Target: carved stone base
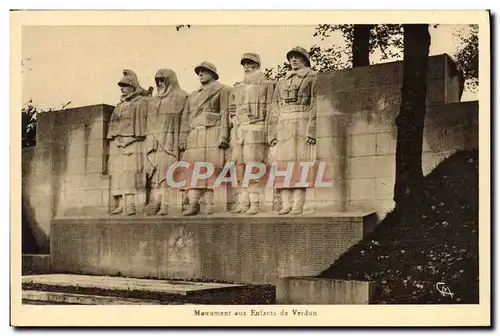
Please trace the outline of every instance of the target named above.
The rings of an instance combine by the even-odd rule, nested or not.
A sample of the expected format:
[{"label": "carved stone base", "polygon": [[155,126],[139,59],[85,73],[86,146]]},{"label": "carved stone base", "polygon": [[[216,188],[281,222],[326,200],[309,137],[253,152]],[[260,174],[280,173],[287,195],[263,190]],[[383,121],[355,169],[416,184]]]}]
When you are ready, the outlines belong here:
[{"label": "carved stone base", "polygon": [[325,269],[350,247],[375,227],[376,217],[372,214],[354,214],[340,213],[333,216],[307,216],[287,217],[258,215],[253,217],[238,216],[160,217],[126,218],[111,217],[105,218],[75,218],[55,219],[52,224],[51,251],[51,264],[54,272],[102,275],[119,275],[133,277],[147,277],[169,279],[220,281],[239,283],[275,283],[278,278],[289,276],[315,276]]}]

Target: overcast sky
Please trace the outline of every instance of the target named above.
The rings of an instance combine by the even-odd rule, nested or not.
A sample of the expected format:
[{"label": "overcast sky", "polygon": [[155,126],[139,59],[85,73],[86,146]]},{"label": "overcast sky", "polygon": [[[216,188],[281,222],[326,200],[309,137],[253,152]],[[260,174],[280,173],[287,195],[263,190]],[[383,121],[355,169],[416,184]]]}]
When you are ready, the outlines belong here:
[{"label": "overcast sky", "polygon": [[[154,85],[153,76],[159,68],[172,68],[177,74],[182,88],[190,93],[200,85],[192,68],[203,61],[209,61],[215,64],[219,71],[221,82],[230,86],[241,79],[242,71],[239,61],[242,54],[250,51],[260,53],[264,68],[283,63],[287,51],[294,46],[300,45],[308,48],[314,44],[325,46],[335,44],[341,46],[344,42],[340,34],[332,37],[323,43],[313,36],[315,26],[196,26],[178,31],[172,26],[80,26],[76,27],[60,26],[23,27],[22,42],[23,59],[30,58],[23,70],[23,103],[31,98],[39,108],[60,108],[64,103],[71,101],[70,107],[104,103],[116,105],[120,94],[117,83],[122,76],[121,69],[128,68],[133,69],[137,74],[142,87],[147,88]],[[462,26],[442,25],[435,29],[431,29],[431,55],[446,53],[454,56],[457,46],[457,41],[453,34],[453,30]],[[466,93],[462,100],[473,100],[477,98],[474,94]],[[371,62],[380,62],[375,54]]]}]

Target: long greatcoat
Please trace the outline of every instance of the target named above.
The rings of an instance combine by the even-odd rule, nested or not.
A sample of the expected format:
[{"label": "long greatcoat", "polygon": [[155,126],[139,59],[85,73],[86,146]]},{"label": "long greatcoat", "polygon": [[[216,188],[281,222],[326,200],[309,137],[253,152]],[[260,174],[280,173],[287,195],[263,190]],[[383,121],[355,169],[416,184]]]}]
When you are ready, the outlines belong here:
[{"label": "long greatcoat", "polygon": [[[292,184],[298,181],[300,176],[299,165],[300,162],[316,162],[316,145],[309,144],[307,141],[308,136],[316,140],[316,117],[317,113],[316,92],[316,81],[317,73],[309,68],[306,67],[296,71],[291,71],[282,79],[277,84],[273,100],[272,116],[270,122],[270,126],[268,130],[270,139],[277,139],[274,161],[283,168],[289,162],[294,162],[294,171],[292,179]],[[315,170],[312,168],[309,181],[314,178]],[[280,187],[279,183],[275,186]]]},{"label": "long greatcoat", "polygon": [[196,162],[207,162],[212,163],[215,169],[214,178],[210,181],[204,180],[199,182],[194,188],[207,188],[215,181],[216,175],[222,168],[224,164],[224,156],[225,150],[218,147],[221,140],[229,141],[229,120],[228,101],[230,88],[216,81],[202,87],[190,94],[183,111],[180,130],[180,142],[186,143],[186,149],[182,156],[181,160],[189,163],[191,169],[186,172],[188,173],[183,175],[187,181],[187,188],[189,188],[190,179],[193,167]]},{"label": "long greatcoat", "polygon": [[173,164],[178,161],[180,156],[178,144],[182,112],[189,94],[180,88],[175,72],[169,69],[159,69],[154,78],[165,77],[168,86],[166,90],[151,98],[148,109],[147,136],[145,145],[146,159],[147,166],[146,170],[151,182],[158,186],[165,181],[168,168]]},{"label": "long greatcoat", "polygon": [[110,146],[108,172],[111,176],[111,194],[115,196],[129,194],[135,194],[142,183],[143,159],[143,151],[142,146],[146,133],[147,112],[148,106],[148,99],[142,95],[142,92],[137,91],[132,94],[124,98],[117,105],[111,115],[107,134],[107,138]]},{"label": "long greatcoat", "polygon": [[276,82],[266,79],[261,71],[249,75],[241,82],[236,84],[230,95],[230,110],[233,115],[233,126],[231,134],[231,161],[241,164],[245,164],[249,162],[264,162],[266,158],[267,138],[267,122],[275,88]]}]

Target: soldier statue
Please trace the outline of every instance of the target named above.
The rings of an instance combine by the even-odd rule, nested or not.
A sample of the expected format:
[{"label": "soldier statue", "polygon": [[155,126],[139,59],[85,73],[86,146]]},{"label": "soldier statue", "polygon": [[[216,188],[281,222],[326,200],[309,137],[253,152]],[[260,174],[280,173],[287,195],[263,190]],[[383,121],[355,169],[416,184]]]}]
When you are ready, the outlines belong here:
[{"label": "soldier statue", "polygon": [[146,126],[148,103],[148,99],[145,95],[145,90],[140,87],[136,74],[132,70],[126,69],[123,72],[123,77],[118,83],[122,93],[120,100],[111,115],[107,135],[109,142],[109,173],[111,177],[111,214],[119,214],[124,212],[128,215],[134,215],[136,211],[136,196],[143,180],[143,153],[142,146],[146,133]]},{"label": "soldier statue", "polygon": [[[274,92],[275,82],[267,79],[260,69],[261,65],[260,55],[254,53],[244,53],[240,62],[244,70],[244,77],[243,81],[235,85],[230,95],[230,117],[232,125],[232,144],[231,161],[235,163],[238,171],[239,186],[242,182],[242,172],[247,164],[251,162],[265,163],[267,148],[267,119]],[[260,210],[260,199],[262,183],[258,180],[250,180],[249,186],[241,186],[238,198],[238,206],[230,213],[242,213],[250,215],[257,214]]]},{"label": "soldier statue", "polygon": [[[298,182],[297,167],[300,167],[300,162],[314,162],[316,158],[316,81],[317,73],[310,68],[309,54],[303,47],[295,47],[287,53],[286,57],[291,66],[291,70],[277,84],[273,100],[272,119],[269,129],[270,146],[277,145],[275,161],[283,167],[289,162],[293,162],[295,169],[293,175],[296,179],[292,182]],[[294,187],[294,183],[289,185],[277,186],[282,203],[282,207],[278,214],[302,214],[304,208],[306,187]]]},{"label": "soldier statue", "polygon": [[161,69],[156,72],[155,79],[157,91],[155,96],[151,98],[149,105],[147,119],[147,135],[145,143],[145,153],[146,155],[145,166],[148,182],[149,196],[145,211],[146,215],[168,215],[169,191],[171,190],[167,184],[167,171],[170,166],[179,160],[179,130],[182,112],[188,96],[188,93],[182,90],[179,85],[176,73],[170,69]]},{"label": "soldier statue", "polygon": [[[229,87],[218,82],[219,75],[215,66],[207,61],[195,67],[195,72],[198,76],[201,86],[188,97],[182,116],[180,131],[179,149],[183,151],[182,161],[189,162],[191,169],[196,162],[208,162],[217,170],[221,170],[224,165],[225,150],[229,144],[229,114],[228,109]],[[208,179],[198,181],[195,186],[187,182],[187,197],[189,202],[188,206],[182,214],[187,216],[199,214],[200,209],[200,199],[203,195],[205,202],[205,214],[210,214],[214,212],[213,188]]]}]

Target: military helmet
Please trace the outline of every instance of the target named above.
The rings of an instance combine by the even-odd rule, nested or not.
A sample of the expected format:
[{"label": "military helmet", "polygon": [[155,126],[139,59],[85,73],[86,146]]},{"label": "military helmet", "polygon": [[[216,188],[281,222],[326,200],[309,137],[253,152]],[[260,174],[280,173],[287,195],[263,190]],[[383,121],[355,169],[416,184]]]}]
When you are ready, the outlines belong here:
[{"label": "military helmet", "polygon": [[310,58],[309,54],[305,48],[298,46],[293,48],[286,54],[286,56],[287,60],[290,61],[291,56],[295,54],[296,55],[300,55],[301,57],[305,58],[306,64],[309,68],[310,66]]},{"label": "military helmet", "polygon": [[259,54],[255,53],[244,53],[241,58],[240,64],[243,65],[243,61],[246,60],[250,60],[260,65],[261,65],[260,57]]},{"label": "military helmet", "polygon": [[215,75],[215,80],[219,79],[219,75],[216,68],[214,64],[207,62],[202,62],[200,65],[196,66],[194,70],[197,75],[198,75],[201,70],[203,69],[207,70],[211,72]]}]

